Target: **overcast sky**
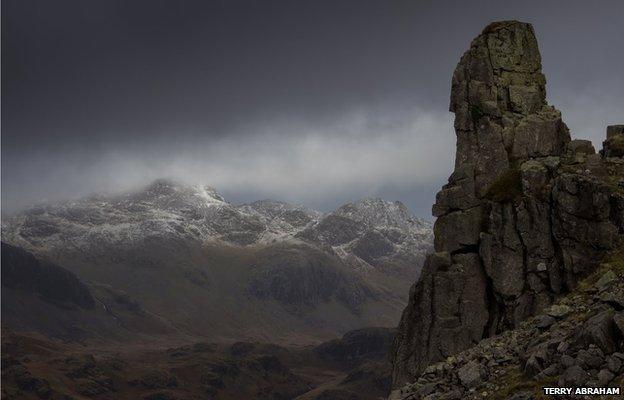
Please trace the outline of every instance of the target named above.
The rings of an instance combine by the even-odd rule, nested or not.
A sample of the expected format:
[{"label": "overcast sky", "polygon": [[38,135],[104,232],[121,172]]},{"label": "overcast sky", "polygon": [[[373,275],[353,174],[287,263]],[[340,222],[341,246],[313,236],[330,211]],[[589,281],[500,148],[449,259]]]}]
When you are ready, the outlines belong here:
[{"label": "overcast sky", "polygon": [[286,200],[325,210],[367,195],[405,202],[416,215],[429,219],[435,193],[451,172],[455,141],[448,105],[451,73],[473,37],[494,20],[517,19],[533,23],[541,49],[549,102],[561,110],[574,138],[591,138],[599,149],[607,124],[624,122],[624,1],[354,1],[166,1],[2,0],[2,212],[11,212],[33,203],[128,189],[162,176],[212,185],[234,203],[266,198]]}]

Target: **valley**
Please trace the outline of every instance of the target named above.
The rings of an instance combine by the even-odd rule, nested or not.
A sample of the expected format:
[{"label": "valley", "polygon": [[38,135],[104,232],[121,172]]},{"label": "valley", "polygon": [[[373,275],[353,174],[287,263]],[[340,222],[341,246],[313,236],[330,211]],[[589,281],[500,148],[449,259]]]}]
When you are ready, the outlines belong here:
[{"label": "valley", "polygon": [[405,306],[410,283],[418,276],[420,266],[432,244],[431,225],[412,216],[403,204],[367,198],[326,214],[270,200],[236,206],[227,202],[212,188],[159,179],[139,191],[113,196],[94,196],[73,202],[34,207],[3,221],[2,266],[3,398],[192,399],[208,398],[221,399],[252,398],[281,399],[378,398],[389,391],[390,360],[388,354],[396,322]]},{"label": "valley", "polygon": [[[15,91],[9,103],[9,149],[2,200],[9,199],[11,211],[3,210],[1,232],[1,400],[536,400],[573,392],[610,395],[624,389],[624,127],[605,93],[619,85],[620,70],[603,61],[618,51],[620,20],[597,19],[601,28],[585,32],[591,23],[562,29],[575,7],[526,7],[520,15],[533,15],[549,53],[544,67],[533,23],[496,19],[473,37],[449,79],[439,77],[450,56],[458,53],[457,39],[486,20],[501,17],[495,7],[445,5],[434,19],[434,5],[349,7],[264,4],[137,2],[104,2],[96,13],[81,7],[27,10],[11,4],[22,18],[6,31],[20,39],[45,26],[29,43],[14,42],[8,89]],[[75,68],[42,69],[42,79],[27,79],[40,65],[75,53]],[[452,120],[439,114],[441,81],[449,85]],[[249,201],[266,195],[321,205],[322,211],[273,199]],[[570,91],[547,91],[545,70],[556,72],[552,81]],[[436,187],[432,222],[416,217],[431,204]],[[455,130],[454,166],[448,134]],[[583,18],[604,6],[601,2],[583,11]],[[203,180],[217,182],[226,196]],[[400,202],[365,196],[377,193]],[[550,94],[566,115],[550,103]]]},{"label": "valley", "polygon": [[134,399],[157,400],[188,399],[238,399],[242,398],[271,399],[376,399],[385,395],[390,387],[390,363],[386,353],[394,335],[393,328],[369,328],[351,332],[343,337],[317,346],[285,347],[272,344],[246,342],[222,343],[190,342],[158,340],[129,343],[110,342],[88,343],[62,342],[34,334],[19,334],[6,330],[2,331],[3,399]]}]

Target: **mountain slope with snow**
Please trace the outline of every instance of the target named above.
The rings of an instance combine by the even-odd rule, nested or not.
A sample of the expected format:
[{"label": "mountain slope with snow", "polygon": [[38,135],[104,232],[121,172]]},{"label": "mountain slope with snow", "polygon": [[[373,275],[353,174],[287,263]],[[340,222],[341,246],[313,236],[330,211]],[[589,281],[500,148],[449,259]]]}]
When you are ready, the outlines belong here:
[{"label": "mountain slope with snow", "polygon": [[241,339],[305,343],[331,338],[348,330],[370,325],[393,326],[406,301],[410,282],[417,276],[425,254],[431,247],[432,237],[431,226],[411,215],[404,205],[376,199],[367,199],[347,204],[328,214],[273,200],[264,200],[242,205],[229,204],[213,187],[199,185],[188,185],[167,180],[158,180],[140,190],[113,196],[94,196],[76,201],[34,207],[3,221],[3,240],[64,266],[94,287],[107,286],[126,293],[144,309],[162,318],[182,332],[219,339]]}]

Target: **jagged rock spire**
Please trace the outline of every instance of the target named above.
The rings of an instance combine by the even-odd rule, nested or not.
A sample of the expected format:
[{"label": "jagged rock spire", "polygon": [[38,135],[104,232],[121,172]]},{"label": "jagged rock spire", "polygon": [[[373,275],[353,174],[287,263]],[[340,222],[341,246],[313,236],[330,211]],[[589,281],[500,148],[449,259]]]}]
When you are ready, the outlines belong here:
[{"label": "jagged rock spire", "polygon": [[567,127],[562,123],[560,113],[546,103],[546,81],[541,69],[541,58],[533,29],[530,24],[514,21],[494,22],[486,27],[482,34],[472,41],[470,49],[463,55],[453,74],[450,109],[455,115],[455,128],[457,137],[456,170],[472,170],[474,174],[476,196],[483,197],[485,189],[513,163],[531,157],[561,155],[570,139]]},{"label": "jagged rock spire", "polygon": [[436,253],[428,257],[419,280],[411,290],[409,303],[402,316],[394,346],[393,388],[399,387],[420,374],[426,366],[472,346],[484,338],[510,328],[551,304],[555,296],[573,287],[577,279],[597,262],[600,252],[612,248],[622,229],[624,197],[616,193],[606,180],[590,174],[592,170],[606,170],[603,159],[584,141],[571,141],[567,126],[562,122],[560,112],[546,103],[545,78],[541,71],[541,58],[532,25],[517,21],[502,21],[488,25],[462,57],[453,75],[450,109],[454,113],[457,142],[455,169],[448,182],[437,195],[433,213],[437,218],[434,228]]}]

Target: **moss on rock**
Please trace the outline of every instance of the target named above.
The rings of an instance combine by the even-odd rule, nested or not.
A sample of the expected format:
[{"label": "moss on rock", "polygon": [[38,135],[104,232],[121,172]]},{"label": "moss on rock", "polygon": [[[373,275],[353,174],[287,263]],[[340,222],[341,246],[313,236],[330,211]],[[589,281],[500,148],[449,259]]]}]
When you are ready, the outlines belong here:
[{"label": "moss on rock", "polygon": [[511,202],[522,195],[522,178],[520,169],[516,167],[511,167],[493,182],[486,192],[486,198],[498,202]]}]

